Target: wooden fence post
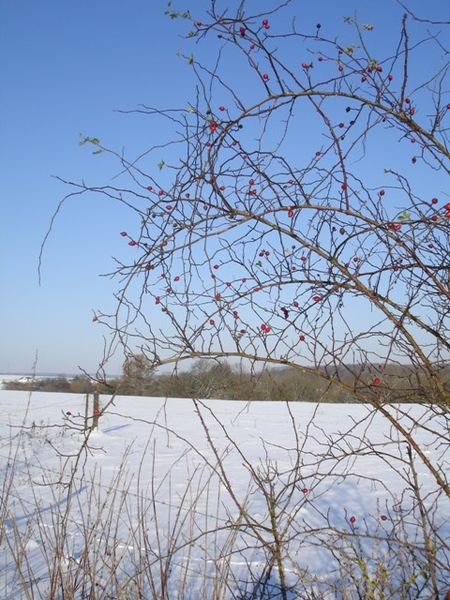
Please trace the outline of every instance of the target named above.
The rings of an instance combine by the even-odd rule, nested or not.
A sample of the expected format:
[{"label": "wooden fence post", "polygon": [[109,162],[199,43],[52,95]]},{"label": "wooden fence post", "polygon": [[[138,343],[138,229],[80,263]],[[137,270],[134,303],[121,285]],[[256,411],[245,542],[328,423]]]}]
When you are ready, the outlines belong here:
[{"label": "wooden fence post", "polygon": [[92,427],[93,430],[98,429],[100,411],[99,392],[96,388],[94,391],[94,393],[93,412]]},{"label": "wooden fence post", "polygon": [[86,393],[85,404],[84,424],[84,430],[86,431],[88,430],[89,410],[89,392]]}]

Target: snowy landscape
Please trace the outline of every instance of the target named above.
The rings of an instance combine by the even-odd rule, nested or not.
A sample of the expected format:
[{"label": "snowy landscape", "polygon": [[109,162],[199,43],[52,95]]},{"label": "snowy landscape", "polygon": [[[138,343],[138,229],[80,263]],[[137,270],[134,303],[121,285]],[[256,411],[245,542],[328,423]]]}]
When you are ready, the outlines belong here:
[{"label": "snowy landscape", "polygon": [[[0,390],[2,512],[0,598],[35,598],[385,598],[430,598],[434,578],[443,596],[450,585],[450,516],[448,502],[431,476],[388,420],[368,405],[228,401],[102,396],[99,430],[85,432],[86,397],[82,394],[34,393]],[[433,456],[443,473],[449,472],[449,416],[429,407],[405,404],[388,409],[413,436],[426,456]],[[444,436],[437,439],[433,432],[438,426]]]}]

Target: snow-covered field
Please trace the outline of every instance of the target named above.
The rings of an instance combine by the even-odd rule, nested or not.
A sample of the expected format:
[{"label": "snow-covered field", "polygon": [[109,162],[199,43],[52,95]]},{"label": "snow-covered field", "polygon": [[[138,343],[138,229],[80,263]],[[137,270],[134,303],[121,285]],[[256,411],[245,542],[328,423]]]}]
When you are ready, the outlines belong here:
[{"label": "snow-covered field", "polygon": [[407,405],[389,409],[418,444],[412,451],[388,420],[365,405],[319,405],[311,403],[244,402],[118,397],[107,407],[108,397],[102,397],[99,429],[86,437],[84,430],[85,396],[79,395],[0,391],[0,483],[2,493],[0,543],[0,597],[4,599],[33,598],[211,598],[434,598],[433,588],[443,594],[450,585],[450,504],[417,454],[417,449],[448,478],[450,460],[449,420],[445,414],[420,406]]}]

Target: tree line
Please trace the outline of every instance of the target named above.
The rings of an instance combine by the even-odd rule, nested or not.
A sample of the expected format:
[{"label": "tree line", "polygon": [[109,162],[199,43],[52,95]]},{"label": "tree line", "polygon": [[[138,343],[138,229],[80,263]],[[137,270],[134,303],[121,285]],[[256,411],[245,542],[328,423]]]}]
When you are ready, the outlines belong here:
[{"label": "tree line", "polygon": [[[206,399],[278,401],[302,401],[340,403],[357,402],[357,393],[364,386],[368,395],[373,388],[373,397],[380,398],[385,402],[426,402],[432,398],[425,375],[407,365],[393,364],[387,366],[359,365],[341,365],[337,370],[320,375],[305,368],[301,369],[289,366],[268,366],[258,371],[222,360],[197,360],[189,369],[166,372],[157,372],[143,355],[134,354],[125,359],[121,376],[106,380],[100,384],[83,375],[70,378],[63,376],[34,379],[26,382],[12,381],[5,384],[5,389],[47,392],[92,393],[96,388],[100,393],[154,397],[190,397]],[[450,367],[443,365],[440,379],[447,388],[450,383]],[[380,371],[380,378],[373,377],[374,367]],[[355,382],[354,374],[358,369],[359,375]]]}]

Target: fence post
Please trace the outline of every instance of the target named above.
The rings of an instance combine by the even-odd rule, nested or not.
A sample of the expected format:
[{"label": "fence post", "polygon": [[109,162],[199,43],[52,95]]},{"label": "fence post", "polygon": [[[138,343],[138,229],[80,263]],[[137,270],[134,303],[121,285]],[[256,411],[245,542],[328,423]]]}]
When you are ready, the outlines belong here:
[{"label": "fence post", "polygon": [[85,404],[84,424],[84,430],[87,431],[88,429],[89,409],[89,392],[86,393]]},{"label": "fence post", "polygon": [[94,397],[93,408],[92,430],[98,429],[99,420],[100,408],[99,396],[99,392],[96,388],[93,395]]}]

